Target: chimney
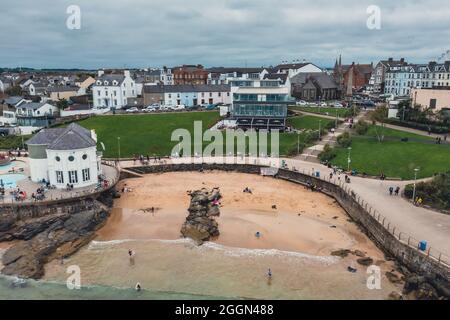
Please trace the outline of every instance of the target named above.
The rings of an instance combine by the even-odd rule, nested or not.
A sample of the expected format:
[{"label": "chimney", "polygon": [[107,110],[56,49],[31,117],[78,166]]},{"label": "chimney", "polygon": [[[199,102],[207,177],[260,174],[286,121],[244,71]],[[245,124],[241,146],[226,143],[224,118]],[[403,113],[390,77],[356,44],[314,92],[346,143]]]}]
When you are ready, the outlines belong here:
[{"label": "chimney", "polygon": [[128,70],[124,70],[124,76],[126,77],[130,77],[130,71]]},{"label": "chimney", "polygon": [[91,132],[91,137],[96,143],[97,141],[97,137],[96,133],[94,129],[92,129]]},{"label": "chimney", "polygon": [[104,70],[98,70],[98,77],[100,77],[104,74]]}]

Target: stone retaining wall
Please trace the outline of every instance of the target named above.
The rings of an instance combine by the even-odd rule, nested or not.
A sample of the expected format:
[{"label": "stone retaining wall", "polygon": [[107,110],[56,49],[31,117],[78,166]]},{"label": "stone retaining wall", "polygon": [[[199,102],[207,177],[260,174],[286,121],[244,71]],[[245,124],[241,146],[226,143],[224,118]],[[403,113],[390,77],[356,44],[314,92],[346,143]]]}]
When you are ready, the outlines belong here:
[{"label": "stone retaining wall", "polygon": [[[438,288],[447,292],[450,290],[450,268],[444,264],[402,241],[394,234],[384,226],[384,222],[378,221],[376,214],[367,209],[367,205],[362,202],[356,194],[347,192],[344,187],[334,184],[330,182],[294,171],[280,169],[275,177],[281,179],[304,185],[308,183],[312,183],[321,189],[322,192],[334,198],[344,209],[348,214],[363,230],[385,253],[394,258],[402,265],[406,267],[411,271],[424,276]],[[128,168],[128,170],[136,172],[140,174],[155,174],[167,172],[198,171],[209,170],[232,171],[253,174],[260,174],[261,166],[256,165],[236,164],[167,164],[165,165],[159,165]],[[122,172],[121,179],[134,177],[130,173]]]}]

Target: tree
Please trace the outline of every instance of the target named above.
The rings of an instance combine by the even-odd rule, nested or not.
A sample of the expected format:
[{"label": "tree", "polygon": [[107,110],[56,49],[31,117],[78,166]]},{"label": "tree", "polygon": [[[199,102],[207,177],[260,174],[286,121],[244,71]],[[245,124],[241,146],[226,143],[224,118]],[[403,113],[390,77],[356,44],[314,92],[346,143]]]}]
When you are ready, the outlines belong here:
[{"label": "tree", "polygon": [[68,101],[66,99],[62,99],[58,101],[56,105],[58,109],[63,110],[68,107]]},{"label": "tree", "polygon": [[[387,118],[388,110],[386,106],[382,106],[378,107],[369,113],[369,117],[375,126],[374,126],[378,141],[380,142],[384,141],[384,135],[385,123]],[[378,123],[382,124],[380,126],[376,125]]]},{"label": "tree", "polygon": [[19,86],[13,86],[5,90],[5,93],[10,96],[20,96],[22,93],[22,88]]}]

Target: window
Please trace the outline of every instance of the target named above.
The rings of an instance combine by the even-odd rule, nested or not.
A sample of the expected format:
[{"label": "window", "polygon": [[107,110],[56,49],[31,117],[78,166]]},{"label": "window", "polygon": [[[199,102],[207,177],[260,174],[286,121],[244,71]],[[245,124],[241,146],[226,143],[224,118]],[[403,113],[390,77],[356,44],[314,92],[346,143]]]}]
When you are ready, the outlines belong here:
[{"label": "window", "polygon": [[83,160],[86,160],[87,158],[87,154],[84,154],[82,157]]},{"label": "window", "polygon": [[436,108],[437,100],[435,99],[430,99],[430,106],[429,104],[430,109],[434,109]]},{"label": "window", "polygon": [[56,171],[56,179],[57,183],[61,183],[60,184],[64,183],[64,179],[63,172],[61,171]]},{"label": "window", "polygon": [[55,159],[57,162],[61,162],[59,161],[61,160],[59,156],[56,156]]},{"label": "window", "polygon": [[87,169],[83,169],[82,172],[83,181],[85,182],[90,180],[90,170],[88,167]]},{"label": "window", "polygon": [[97,92],[98,96],[102,95],[101,94],[101,91],[99,89]]},{"label": "window", "polygon": [[75,170],[73,171],[68,171],[69,179],[69,183],[78,183],[77,171]]},{"label": "window", "polygon": [[68,159],[71,163],[72,162],[74,161],[74,156],[69,156]]}]

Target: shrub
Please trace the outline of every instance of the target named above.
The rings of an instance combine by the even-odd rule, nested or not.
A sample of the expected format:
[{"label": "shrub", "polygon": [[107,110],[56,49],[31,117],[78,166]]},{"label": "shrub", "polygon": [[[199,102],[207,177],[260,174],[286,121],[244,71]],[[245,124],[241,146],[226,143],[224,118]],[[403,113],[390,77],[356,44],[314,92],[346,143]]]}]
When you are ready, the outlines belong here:
[{"label": "shrub", "polygon": [[[10,136],[0,137],[0,150],[6,150],[13,149],[22,148],[22,137],[20,136],[12,135],[8,135]],[[26,146],[25,142],[31,137],[28,135],[27,136],[23,136],[24,145],[26,148]]]},{"label": "shrub", "polygon": [[[421,182],[416,185],[416,197],[419,197],[423,199],[423,203],[431,207],[438,209],[450,210],[450,172],[445,174],[440,174],[434,177],[432,181],[426,182]],[[413,195],[413,184],[405,186],[405,196],[411,199]]]},{"label": "shrub", "polygon": [[328,162],[335,158],[337,154],[336,153],[332,147],[328,144],[326,144],[323,150],[318,156],[321,162]]},{"label": "shrub", "polygon": [[445,126],[434,124],[428,124],[415,122],[398,120],[399,119],[387,119],[387,123],[415,129],[426,131],[430,131],[433,133],[439,134],[450,133],[450,128],[449,126]]},{"label": "shrub", "polygon": [[368,123],[363,120],[359,120],[355,125],[354,127],[355,131],[358,135],[365,135],[369,129],[369,127]]},{"label": "shrub", "polygon": [[346,148],[350,146],[352,141],[351,138],[350,134],[348,132],[344,132],[344,133],[339,136],[338,135],[337,142],[340,147]]}]

